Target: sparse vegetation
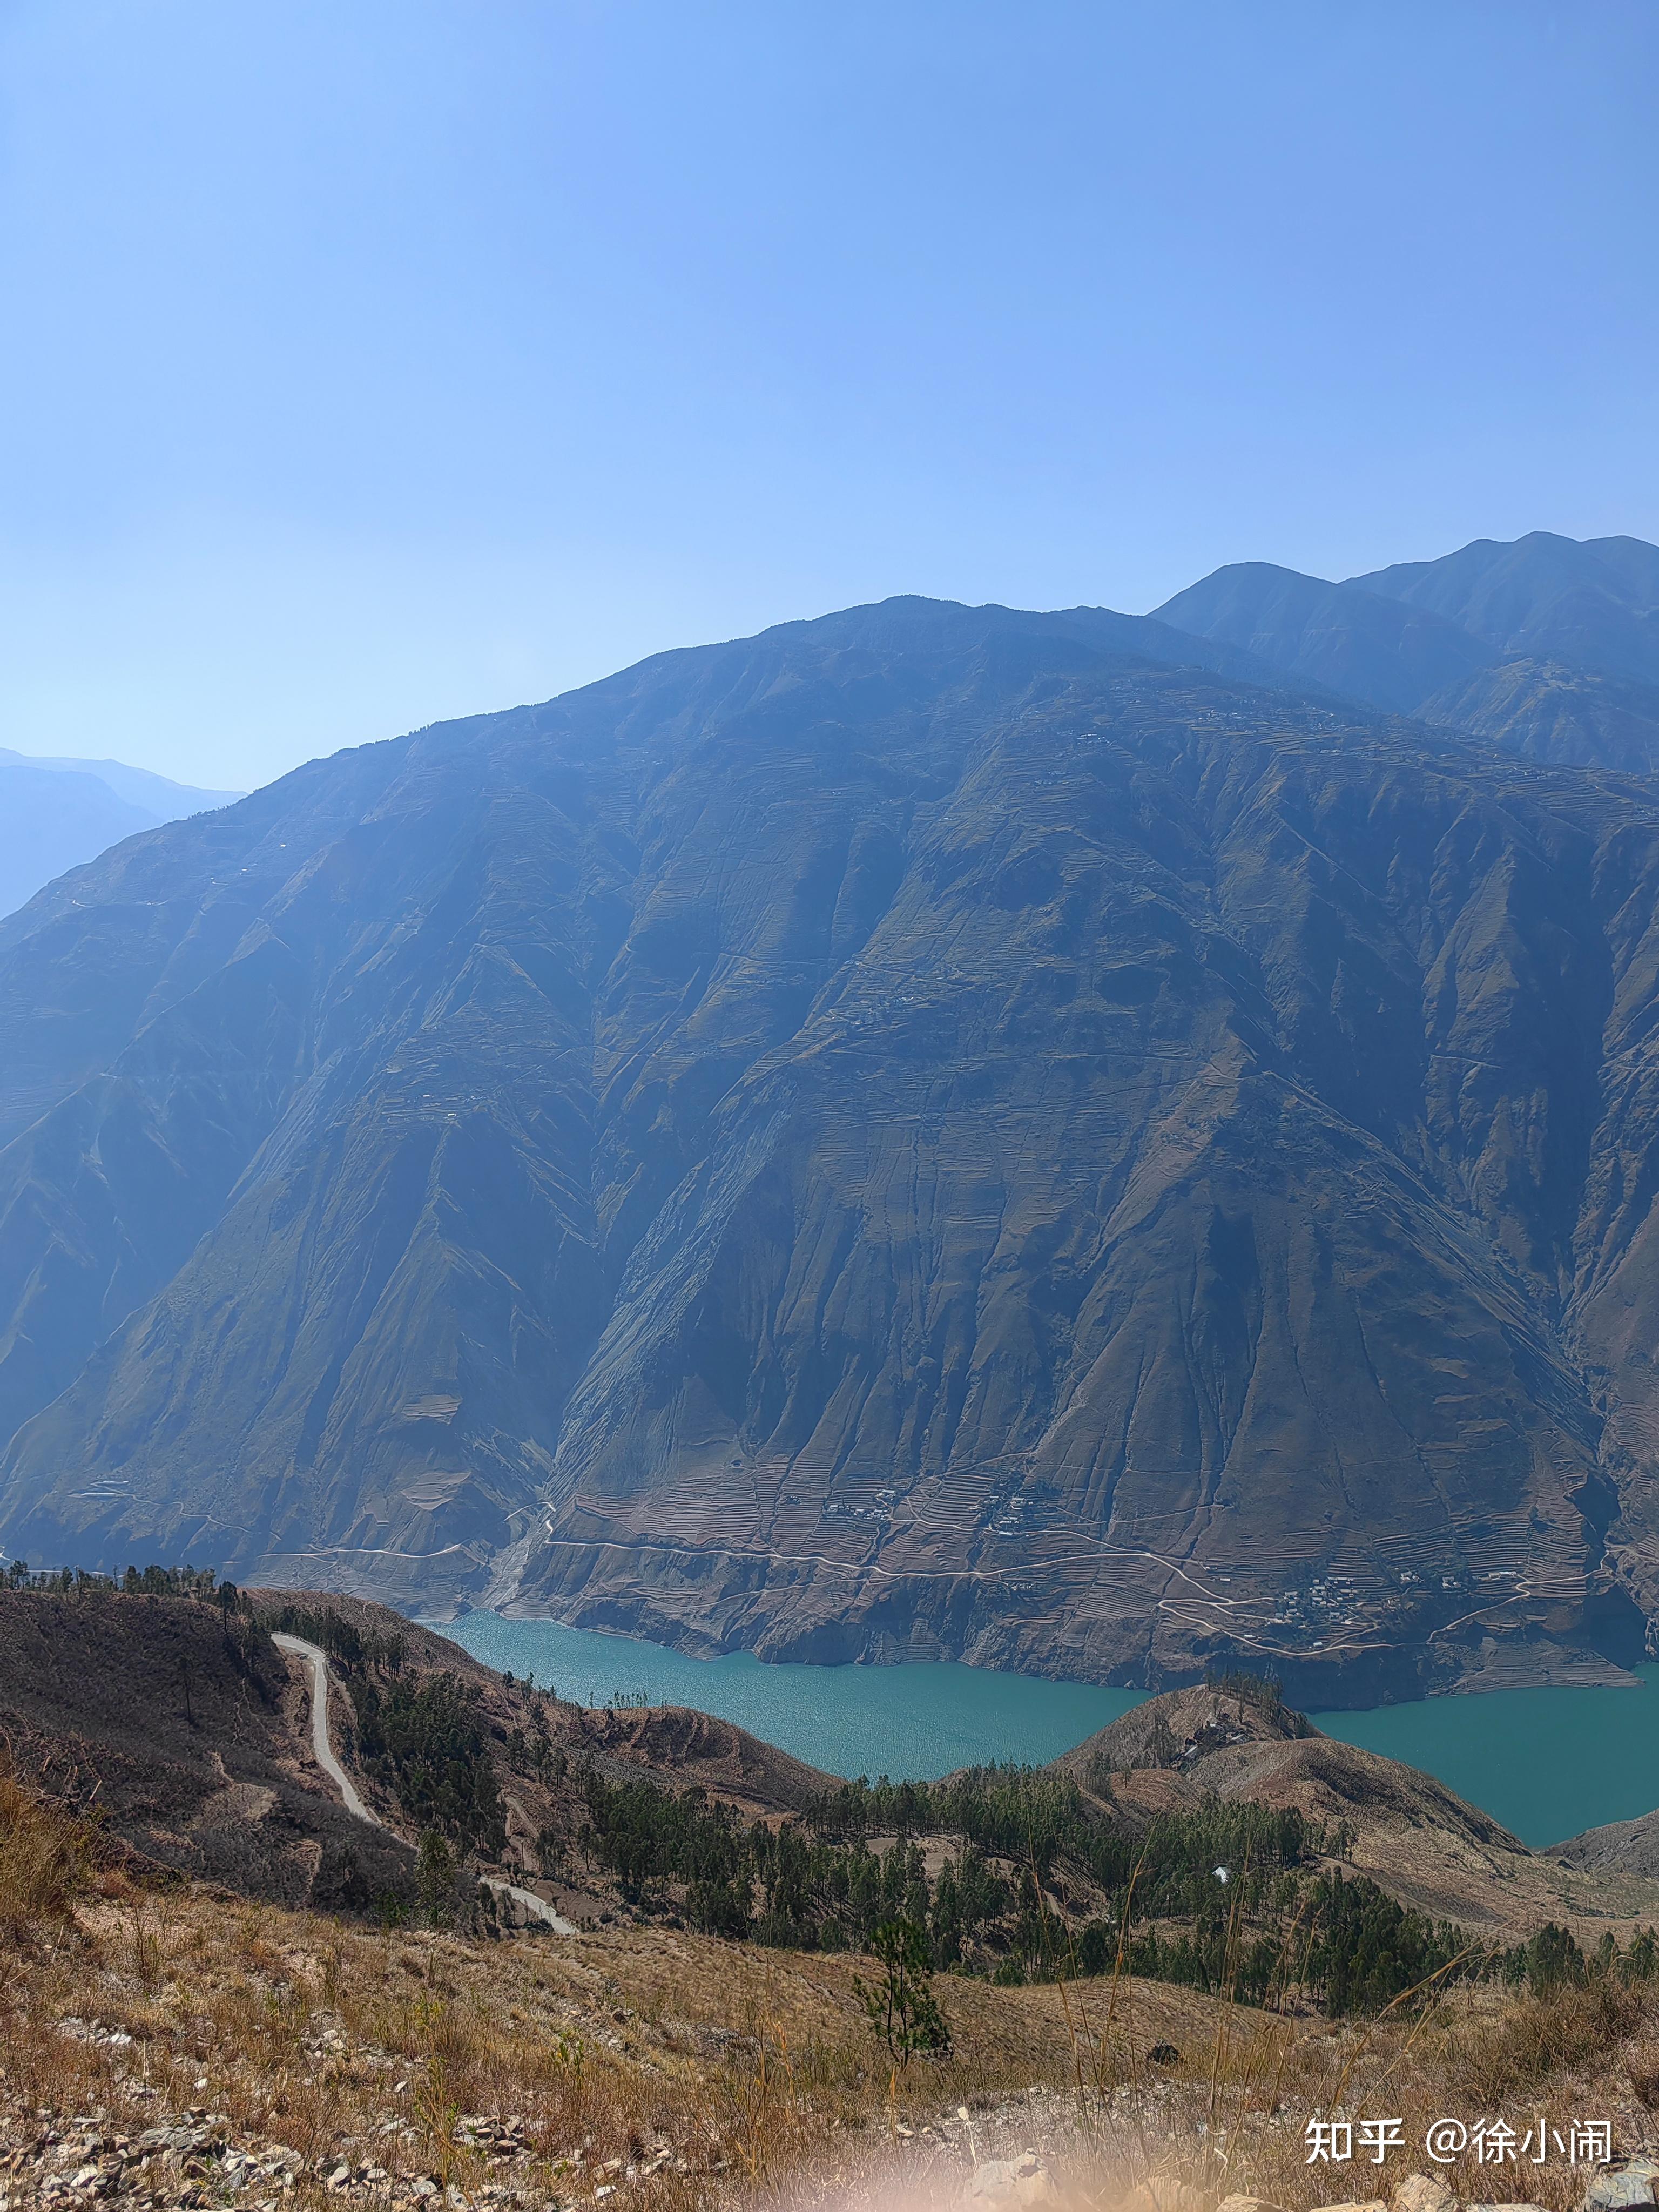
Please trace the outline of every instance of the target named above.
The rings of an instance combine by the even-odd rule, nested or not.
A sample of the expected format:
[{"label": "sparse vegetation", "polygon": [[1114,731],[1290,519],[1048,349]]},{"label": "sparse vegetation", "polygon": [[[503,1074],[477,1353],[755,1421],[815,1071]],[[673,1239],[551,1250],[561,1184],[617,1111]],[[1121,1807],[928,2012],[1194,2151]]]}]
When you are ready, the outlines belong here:
[{"label": "sparse vegetation", "polygon": [[118,1574],[106,1575],[77,1567],[31,1571],[25,1559],[9,1560],[0,1577],[0,1587],[11,1591],[63,1596],[94,1597],[114,1594],[187,1599],[221,1605],[222,1610],[246,1609],[246,1601],[234,1584],[222,1581],[216,1570],[151,1564],[141,1568],[131,1565]]},{"label": "sparse vegetation", "polygon": [[[1469,1954],[1460,1931],[1403,1909],[1368,1880],[1326,1865],[1338,1838],[1296,1812],[1213,1800],[1197,1811],[1159,1816],[1139,1833],[1106,1820],[1068,1777],[1006,1766],[972,1770],[935,1784],[852,1784],[811,1803],[800,1820],[751,1824],[696,1791],[677,1794],[647,1781],[617,1784],[589,1774],[583,1844],[620,1877],[635,1904],[663,1912],[678,1904],[697,1929],[787,1948],[833,1951],[868,1947],[880,1925],[902,1920],[924,1930],[930,1967],[980,1973],[1011,1984],[1106,1972],[1119,1960],[1129,1972],[1259,2002],[1289,1985],[1334,2014],[1375,2011]],[[921,1838],[944,1846],[930,1875]]]},{"label": "sparse vegetation", "polygon": [[[661,2212],[755,2201],[799,2206],[830,2191],[849,2207],[891,2203],[897,2175],[919,2208],[957,2203],[970,2164],[1035,2142],[1066,2190],[1114,2204],[1148,2175],[1200,2206],[1241,2190],[1296,2211],[1330,2197],[1330,2172],[1306,2165],[1303,2122],[1333,2107],[1401,2114],[1408,2143],[1444,2109],[1497,2110],[1516,2100],[1611,2118],[1621,2144],[1643,2130],[1659,2013],[1653,1985],[1595,1950],[1542,1996],[1504,1982],[1436,1990],[1424,2009],[1349,2027],[1118,1976],[1097,1984],[1006,1988],[928,1973],[922,1928],[876,1931],[878,1974],[853,1959],[798,1954],[659,1929],[599,1931],[568,1943],[357,1927],[191,1889],[106,1895],[92,1878],[97,1838],[85,1828],[38,1897],[0,1992],[0,2142],[19,2161],[51,2135],[74,2160],[122,2162],[115,2145],[161,2123],[194,2145],[149,2184],[176,2202],[191,2187],[224,2205],[412,2203],[428,2185],[467,2208],[588,2199],[601,2187]],[[0,1837],[0,1863],[37,1814],[57,1837],[75,1825],[14,1784]],[[1583,2184],[1564,2166],[1528,2174],[1536,2201],[1564,2209]],[[1467,2199],[1487,2179],[1471,2155],[1445,2178]]]},{"label": "sparse vegetation", "polygon": [[915,1921],[902,1919],[884,1923],[875,1929],[869,1946],[882,1970],[881,1979],[872,1984],[855,1974],[852,1987],[874,2031],[897,2063],[906,2066],[918,2052],[940,2057],[951,2049],[949,2026],[929,1985],[933,1952],[926,1930]]}]

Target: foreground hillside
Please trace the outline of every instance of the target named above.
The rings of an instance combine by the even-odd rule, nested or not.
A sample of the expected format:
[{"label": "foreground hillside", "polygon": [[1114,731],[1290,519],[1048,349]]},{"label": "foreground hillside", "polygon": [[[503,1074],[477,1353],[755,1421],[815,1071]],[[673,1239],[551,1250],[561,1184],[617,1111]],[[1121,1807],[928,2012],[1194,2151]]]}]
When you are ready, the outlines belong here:
[{"label": "foreground hillside", "polygon": [[[224,1588],[155,1569],[119,1591],[74,1577],[0,1593],[0,1722],[14,1769],[0,1776],[0,2191],[15,2209],[88,2197],[171,2206],[445,2203],[450,2212],[627,2202],[673,2208],[748,2202],[1205,2212],[1248,2190],[1291,2212],[1330,2200],[1332,2179],[1305,2160],[1306,2122],[1385,2095],[1413,2146],[1448,2104],[1607,2120],[1623,2157],[1647,2143],[1659,2089],[1659,1953],[1638,1911],[1659,1917],[1659,1884],[1552,1867],[1423,1776],[1322,1738],[1265,1683],[1235,1678],[1152,1700],[1048,1769],[969,1771],[932,1785],[841,1784],[701,1714],[564,1706],[369,1603]],[[325,1652],[332,1751],[366,1808],[350,1818],[313,1748],[311,1649]],[[905,1988],[929,2002],[914,2049],[892,2041],[892,1939],[908,1929]],[[1583,2172],[1528,2171],[1534,2203],[1577,2208]],[[1466,2197],[1493,2201],[1474,2149],[1445,2172]],[[504,1910],[503,1882],[556,1918]]]},{"label": "foreground hillside", "polygon": [[171,1592],[93,1599],[0,1590],[0,1738],[11,1766],[74,1810],[94,1813],[106,1830],[150,1867],[210,1879],[256,1897],[362,1910],[381,1892],[409,1885],[414,1855],[404,1841],[350,1819],[307,1753],[304,1696],[286,1661],[256,1621],[230,1607]]},{"label": "foreground hillside", "polygon": [[234,807],[141,837],[0,927],[0,1542],[32,1557],[215,1556],[241,1577],[442,1605],[471,1595],[691,1644],[820,1658],[944,1652],[1114,1680],[1188,1680],[1229,1651],[1275,1665],[1304,1703],[1444,1682],[1602,1677],[1641,1655],[1653,1583],[1652,1369],[1641,1323],[1652,1266],[1659,799],[1632,780],[1512,763],[1407,725],[1251,684],[1235,650],[1100,613],[1038,617],[903,600],[656,661],[563,700],[319,762]]},{"label": "foreground hillside", "polygon": [[[1449,2108],[1603,2119],[1621,2159],[1652,2141],[1658,2017],[1649,1991],[1612,1975],[1540,1985],[1536,1992],[1443,1993],[1405,2014],[1347,2027],[1117,1977],[1021,1990],[935,1976],[951,2051],[896,2068],[860,2005],[853,1961],[728,1945],[680,1929],[484,1937],[410,1927],[377,1931],[191,1885],[159,1890],[107,1866],[76,1873],[74,1842],[12,1788],[0,1785],[0,1929],[9,1956],[0,1990],[0,2191],[15,2209],[93,2200],[195,2207],[444,2204],[452,2212],[579,2206],[854,2205],[1123,2207],[1125,2212],[1207,2212],[1242,2191],[1294,2211],[1328,2201],[1350,2172],[1307,2164],[1304,2125],[1336,2106],[1400,2115],[1406,2153],[1374,2185],[1396,2186],[1416,2163],[1426,2123]],[[1563,2160],[1525,2171],[1529,2199],[1562,2212],[1579,2203],[1587,2174]],[[1436,2172],[1462,2200],[1492,2203],[1493,2178],[1472,2150]]]},{"label": "foreground hillside", "polygon": [[[454,1644],[373,1605],[270,1594],[258,1602],[198,1578],[149,1571],[149,1589],[0,1589],[0,1741],[15,1771],[73,1811],[90,1813],[141,1868],[208,1879],[252,1898],[372,1916],[413,1911],[421,1898],[416,1850],[424,1832],[437,1831],[455,1856],[502,1879],[522,1876],[574,1911],[612,1917],[619,1898],[614,1870],[580,1852],[588,1783],[649,1778],[666,1788],[704,1790],[747,1819],[796,1813],[832,1780],[714,1717],[678,1711],[592,1712],[537,1693],[479,1665]],[[311,1668],[271,1632],[321,1638],[330,1654],[331,1737],[373,1818],[354,1819],[313,1755]],[[544,1858],[556,1874],[580,1872],[580,1881],[543,1881]]]}]

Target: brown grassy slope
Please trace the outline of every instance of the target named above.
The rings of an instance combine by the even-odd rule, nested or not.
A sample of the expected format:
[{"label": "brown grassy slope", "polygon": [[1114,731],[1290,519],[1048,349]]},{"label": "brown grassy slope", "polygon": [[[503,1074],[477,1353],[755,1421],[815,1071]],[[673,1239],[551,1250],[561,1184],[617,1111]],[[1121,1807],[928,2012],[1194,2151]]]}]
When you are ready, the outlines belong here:
[{"label": "brown grassy slope", "polygon": [[112,1833],[158,1866],[224,1883],[248,1894],[289,1902],[368,1908],[381,1888],[405,1884],[412,1862],[406,1846],[349,1818],[309,1759],[306,1701],[285,1661],[256,1623],[190,1599],[105,1594],[71,1596],[0,1591],[0,1738],[17,1771],[70,1806],[94,1811]]},{"label": "brown grassy slope", "polygon": [[[1148,2174],[1195,2191],[1161,2201],[1197,2212],[1243,2189],[1295,2211],[1331,2197],[1334,2176],[1304,2163],[1302,2127],[1316,2111],[1402,2115],[1410,2142],[1447,2109],[1610,2118],[1622,2154],[1652,2139],[1654,1995],[1608,1983],[1537,2003],[1491,1991],[1460,1992],[1423,2019],[1346,2026],[1252,2013],[1192,1992],[1109,1979],[1013,1990],[936,1978],[956,2045],[951,2058],[893,2072],[854,1999],[853,1960],[765,1951],[659,1930],[490,1941],[348,1927],[314,1914],[213,1896],[192,1883],[153,1894],[120,1877],[40,1897],[36,1816],[13,1822],[0,1798],[0,1900],[21,1881],[36,1892],[0,1977],[0,2190],[15,2208],[59,2201],[83,2160],[142,2202],[388,2211],[447,2190],[447,2212],[537,2212],[610,2199],[613,2212],[691,2212],[722,2205],[959,2208],[974,2162],[1034,2146],[1055,2170],[1064,2206],[1115,2207]],[[1556,2212],[1577,2203],[1584,2175],[1556,2163],[1525,2172],[1528,2197]],[[1492,2177],[1468,2160],[1445,2175],[1461,2198],[1490,2197]],[[182,2124],[182,2146],[144,2154],[145,2131]]]},{"label": "brown grassy slope", "polygon": [[1142,1825],[1157,1813],[1196,1805],[1207,1795],[1294,1809],[1332,1826],[1345,1823],[1353,1836],[1350,1863],[1404,1905],[1510,1942],[1552,1920],[1568,1925],[1589,1948],[1609,1929],[1623,1942],[1640,1925],[1659,1924],[1659,1882],[1630,1871],[1565,1866],[1553,1855],[1535,1852],[1426,1773],[1326,1736],[1271,1696],[1224,1686],[1200,1686],[1160,1696],[1122,1717],[1055,1762],[1117,1817]]},{"label": "brown grassy slope", "polygon": [[[367,1931],[284,1908],[211,1898],[194,1887],[153,1896],[117,1886],[112,1894],[82,1898],[72,1928],[38,1923],[0,1990],[0,2142],[21,2143],[28,2116],[102,2111],[106,2137],[195,2108],[239,2147],[297,2154],[301,2204],[400,2198],[421,2176],[457,2187],[469,2204],[487,2182],[535,2208],[591,2194],[612,2160],[630,2202],[666,2206],[725,2201],[798,2172],[846,2140],[912,2126],[1075,2075],[1074,2045],[1061,1992],[939,1983],[956,2047],[949,2057],[900,2072],[872,2036],[851,1984],[858,1962],[772,1952],[668,1931],[597,1932],[574,1941]],[[1178,2048],[1199,2076],[1218,2007],[1189,1993],[1134,1984],[1117,1992],[1111,2033],[1118,2064],[1140,2074],[1153,2048]],[[465,2115],[516,2121],[526,2154],[502,2169],[464,2140]],[[378,2184],[325,2191],[319,2185],[341,2165],[380,2167]],[[222,2201],[260,2201],[270,2181],[251,2172]]]}]

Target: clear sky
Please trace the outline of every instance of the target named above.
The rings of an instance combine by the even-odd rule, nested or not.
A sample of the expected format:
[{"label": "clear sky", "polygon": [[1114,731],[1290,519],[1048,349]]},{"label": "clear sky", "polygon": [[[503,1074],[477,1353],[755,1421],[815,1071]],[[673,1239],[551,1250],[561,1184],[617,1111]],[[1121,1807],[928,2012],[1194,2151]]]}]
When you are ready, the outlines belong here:
[{"label": "clear sky", "polygon": [[1025,605],[1148,606],[1223,562],[1256,556],[1334,575],[1534,528],[1659,538],[1659,5],[1640,0],[0,0],[0,741],[29,751],[108,754],[211,786],[251,784],[313,755],[449,715],[541,697],[652,652],[902,590]]}]

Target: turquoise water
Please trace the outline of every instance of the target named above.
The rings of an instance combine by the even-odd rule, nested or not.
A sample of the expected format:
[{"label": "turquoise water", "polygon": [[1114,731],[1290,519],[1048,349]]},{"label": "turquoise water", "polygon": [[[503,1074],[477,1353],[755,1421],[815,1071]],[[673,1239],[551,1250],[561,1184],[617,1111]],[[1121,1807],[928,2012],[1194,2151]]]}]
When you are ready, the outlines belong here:
[{"label": "turquoise water", "polygon": [[[725,1717],[819,1767],[841,1775],[932,1779],[963,1765],[1002,1759],[1040,1763],[1052,1759],[1143,1700],[1144,1693],[937,1662],[891,1667],[767,1665],[744,1653],[705,1661],[635,1639],[576,1630],[555,1623],[474,1613],[440,1628],[477,1658],[586,1705],[644,1699],[690,1705]],[[1659,1667],[1642,1668],[1639,1687],[1524,1689],[1431,1699],[1371,1711],[1313,1714],[1326,1733],[1427,1771],[1534,1846],[1659,1807]]]},{"label": "turquoise water", "polygon": [[1641,1687],[1541,1687],[1439,1698],[1371,1711],[1311,1715],[1325,1733],[1427,1771],[1534,1847],[1558,1842],[1588,1827],[1632,1818],[1659,1807],[1659,1666],[1636,1668]]},{"label": "turquoise water", "polygon": [[851,1778],[932,1780],[966,1764],[1006,1760],[1040,1763],[1051,1759],[1142,1701],[1145,1692],[1024,1677],[944,1662],[890,1666],[770,1665],[742,1653],[702,1660],[640,1640],[478,1612],[434,1626],[484,1662],[584,1705],[623,1702],[642,1692],[647,1702],[684,1705],[721,1717],[822,1769]]}]

